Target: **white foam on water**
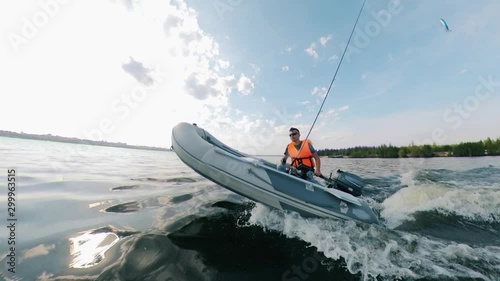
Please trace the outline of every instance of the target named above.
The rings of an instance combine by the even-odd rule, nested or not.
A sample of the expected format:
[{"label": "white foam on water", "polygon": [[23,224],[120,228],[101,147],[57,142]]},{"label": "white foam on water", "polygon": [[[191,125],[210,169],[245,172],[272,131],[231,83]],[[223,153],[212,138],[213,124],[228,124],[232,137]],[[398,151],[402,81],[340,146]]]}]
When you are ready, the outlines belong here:
[{"label": "white foam on water", "polygon": [[413,214],[422,211],[436,211],[444,215],[453,214],[477,221],[496,222],[500,222],[500,191],[484,189],[468,190],[452,189],[435,185],[424,185],[405,188],[397,192],[382,203],[383,210],[381,212],[381,216],[385,219],[387,227],[394,228],[406,221],[413,220]]},{"label": "white foam on water", "polygon": [[402,183],[406,184],[408,187],[401,189],[391,196],[383,201],[381,215],[384,220],[387,227],[394,228],[405,222],[414,220],[413,216],[416,212],[431,211],[436,211],[444,215],[453,214],[477,221],[494,222],[500,222],[500,190],[489,188],[483,188],[475,186],[455,188],[439,184],[416,184],[413,179],[414,173],[402,174]]},{"label": "white foam on water", "polygon": [[[298,238],[315,247],[328,258],[334,260],[344,259],[348,271],[353,274],[361,274],[363,280],[374,280],[378,278],[385,280],[392,280],[399,278],[405,278],[409,280],[423,278],[448,278],[467,277],[485,280],[494,280],[494,276],[485,276],[480,272],[495,272],[500,273],[500,247],[473,248],[467,245],[453,242],[436,241],[420,235],[397,231],[379,226],[358,225],[352,221],[343,221],[328,219],[305,219],[295,213],[283,212],[271,209],[258,203],[251,213],[249,224],[260,226],[266,230],[278,231],[290,238]],[[478,269],[476,264],[480,261],[484,263],[485,270]]]}]

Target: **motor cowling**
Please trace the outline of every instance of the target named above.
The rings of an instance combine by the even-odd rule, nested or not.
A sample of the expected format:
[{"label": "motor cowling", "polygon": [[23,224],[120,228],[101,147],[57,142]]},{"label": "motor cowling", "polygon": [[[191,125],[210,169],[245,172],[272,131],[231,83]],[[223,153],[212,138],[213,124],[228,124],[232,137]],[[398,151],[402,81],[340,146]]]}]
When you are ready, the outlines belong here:
[{"label": "motor cowling", "polygon": [[339,170],[337,172],[338,174],[336,179],[334,179],[334,188],[350,194],[357,197],[361,196],[362,192],[363,189],[365,185],[361,177],[358,176],[352,173],[346,172]]}]

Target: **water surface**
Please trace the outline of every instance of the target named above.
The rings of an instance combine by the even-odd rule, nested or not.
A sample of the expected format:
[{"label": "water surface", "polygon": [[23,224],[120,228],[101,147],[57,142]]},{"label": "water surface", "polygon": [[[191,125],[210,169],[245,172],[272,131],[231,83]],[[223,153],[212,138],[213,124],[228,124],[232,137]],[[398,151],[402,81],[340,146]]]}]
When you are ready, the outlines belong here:
[{"label": "water surface", "polygon": [[[0,138],[0,147],[3,187],[7,182],[7,170],[14,168],[16,172],[16,274],[8,272],[8,230],[1,230],[0,251],[2,257],[1,278],[9,280],[499,280],[500,270],[500,157],[409,159],[322,159],[324,174],[341,169],[360,175],[366,180],[365,199],[381,216],[382,226],[359,225],[353,222],[328,219],[305,219],[294,213],[273,210],[235,194],[203,178],[181,162],[174,152],[153,151],[81,145],[9,138]],[[1,219],[7,225],[7,192],[3,188]],[[280,157],[266,156],[266,160],[278,162]]]}]

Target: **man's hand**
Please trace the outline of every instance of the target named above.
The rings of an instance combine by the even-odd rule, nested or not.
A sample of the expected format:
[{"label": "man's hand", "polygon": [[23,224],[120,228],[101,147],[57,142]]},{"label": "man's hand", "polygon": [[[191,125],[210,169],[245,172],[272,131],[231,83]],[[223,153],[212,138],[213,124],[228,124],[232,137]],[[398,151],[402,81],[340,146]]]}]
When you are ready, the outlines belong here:
[{"label": "man's hand", "polygon": [[320,175],[321,177],[321,171],[319,170],[315,170],[314,175],[319,177]]},{"label": "man's hand", "polygon": [[285,157],[284,156],[281,160],[281,164],[283,164],[283,166],[286,162],[287,158]]}]

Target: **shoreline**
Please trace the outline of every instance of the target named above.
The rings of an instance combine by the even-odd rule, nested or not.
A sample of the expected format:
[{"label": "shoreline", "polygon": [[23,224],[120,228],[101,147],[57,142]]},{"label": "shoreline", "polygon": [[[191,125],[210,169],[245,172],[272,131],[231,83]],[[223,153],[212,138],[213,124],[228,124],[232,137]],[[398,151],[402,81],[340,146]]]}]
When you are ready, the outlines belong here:
[{"label": "shoreline", "polygon": [[56,136],[48,134],[49,135],[40,135],[34,134],[18,133],[0,130],[0,137],[23,139],[35,140],[56,142],[65,143],[92,145],[108,147],[112,147],[133,149],[148,150],[161,151],[165,151],[169,152],[172,150],[168,148],[136,145],[130,145],[125,143],[117,142],[97,141],[75,138]]}]

